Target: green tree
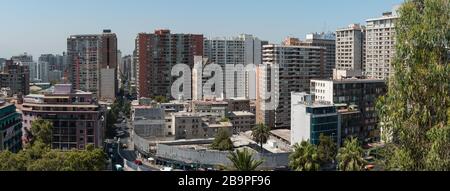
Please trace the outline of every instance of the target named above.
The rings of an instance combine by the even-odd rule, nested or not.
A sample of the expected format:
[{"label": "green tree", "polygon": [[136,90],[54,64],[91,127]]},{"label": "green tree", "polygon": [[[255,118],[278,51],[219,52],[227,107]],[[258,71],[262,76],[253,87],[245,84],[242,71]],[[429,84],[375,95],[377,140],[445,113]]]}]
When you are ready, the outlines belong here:
[{"label": "green tree", "polygon": [[168,103],[169,101],[166,97],[162,96],[155,96],[154,99],[156,102],[161,103]]},{"label": "green tree", "polygon": [[263,144],[267,143],[268,140],[270,136],[270,128],[267,126],[263,124],[258,124],[253,128],[252,133],[253,140],[260,144],[261,152],[263,152]]},{"label": "green tree", "polygon": [[393,69],[394,75],[390,78],[388,94],[380,99],[377,105],[383,132],[383,140],[394,145],[392,155],[386,157],[386,166],[391,169],[404,170],[446,170],[449,158],[445,151],[448,139],[444,133],[436,133],[449,125],[450,93],[450,66],[449,62],[450,22],[450,0],[407,0],[401,7],[399,12],[400,16],[396,23],[396,56],[393,62]]},{"label": "green tree", "polygon": [[233,143],[231,140],[229,132],[224,129],[220,129],[214,140],[213,144],[211,146],[212,149],[223,151],[230,151],[234,149]]},{"label": "green tree", "polygon": [[111,110],[109,110],[108,112],[107,110],[106,123],[106,127],[105,131],[107,139],[108,138],[114,138],[116,131],[116,127],[114,126],[117,121],[117,113],[115,113]]},{"label": "green tree", "polygon": [[0,171],[21,171],[26,170],[26,163],[27,159],[22,155],[18,155],[13,153],[9,151],[2,151],[4,152],[0,152]]},{"label": "green tree", "polygon": [[230,122],[230,119],[225,117],[221,119],[220,122]]},{"label": "green tree", "polygon": [[319,154],[320,159],[322,163],[322,164],[326,164],[333,163],[335,158],[337,154],[337,148],[336,144],[333,139],[329,136],[324,136],[326,135],[321,134],[319,138],[319,144],[317,149]]},{"label": "green tree", "polygon": [[37,141],[44,143],[42,144],[50,145],[52,140],[52,133],[53,125],[50,121],[42,119],[37,119],[32,122],[31,126],[32,142]]},{"label": "green tree", "polygon": [[339,149],[337,156],[338,165],[338,169],[341,171],[360,171],[364,170],[366,163],[365,159],[364,161],[364,155],[365,157],[364,151],[356,138],[351,138],[353,139],[346,140],[343,147]]},{"label": "green tree", "polygon": [[230,152],[230,154],[228,157],[228,159],[232,162],[233,166],[233,170],[240,171],[254,171],[264,162],[261,160],[257,160],[253,159],[253,156],[248,149],[243,149],[242,151],[238,150],[237,150],[234,152]]},{"label": "green tree", "polygon": [[298,171],[319,171],[321,166],[320,163],[321,163],[319,155],[317,146],[316,146],[312,144],[308,141],[303,141],[300,143],[298,143],[294,145],[294,149],[293,153],[289,156],[289,165],[291,169]]}]

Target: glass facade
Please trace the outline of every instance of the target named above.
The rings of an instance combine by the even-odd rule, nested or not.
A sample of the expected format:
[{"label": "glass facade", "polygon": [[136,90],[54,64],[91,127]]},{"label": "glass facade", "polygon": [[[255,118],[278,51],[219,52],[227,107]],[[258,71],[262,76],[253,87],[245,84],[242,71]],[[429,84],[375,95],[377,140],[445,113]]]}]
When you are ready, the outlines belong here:
[{"label": "glass facade", "polygon": [[22,124],[21,115],[16,112],[16,107],[13,105],[6,105],[8,106],[3,106],[0,110],[0,150],[8,150],[12,152],[18,152],[22,146],[21,142],[22,132]]},{"label": "glass facade", "polygon": [[333,106],[329,106],[331,107],[322,107],[318,108],[310,107],[307,108],[307,113],[311,113],[311,131],[310,140],[312,144],[318,145],[320,136],[322,134],[330,137],[337,143],[338,132],[339,122],[339,118],[335,107]]}]

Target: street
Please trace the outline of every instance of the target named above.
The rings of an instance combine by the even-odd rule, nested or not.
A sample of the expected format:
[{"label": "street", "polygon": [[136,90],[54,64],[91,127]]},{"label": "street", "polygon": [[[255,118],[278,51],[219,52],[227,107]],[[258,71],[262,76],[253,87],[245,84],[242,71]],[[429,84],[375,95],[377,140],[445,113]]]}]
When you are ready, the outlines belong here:
[{"label": "street", "polygon": [[144,171],[160,171],[160,169],[147,165],[144,161],[138,159],[138,155],[136,150],[134,148],[134,144],[131,137],[132,131],[132,126],[128,119],[126,119],[120,123],[114,124],[117,128],[118,135],[122,135],[115,140],[110,140],[106,142],[108,142],[106,151],[110,152],[112,148],[112,153],[108,153],[108,155],[112,160],[112,167],[115,172],[115,166],[116,164],[120,165],[124,167],[123,159],[134,163],[134,161],[139,160],[143,162],[140,166],[140,169]]}]

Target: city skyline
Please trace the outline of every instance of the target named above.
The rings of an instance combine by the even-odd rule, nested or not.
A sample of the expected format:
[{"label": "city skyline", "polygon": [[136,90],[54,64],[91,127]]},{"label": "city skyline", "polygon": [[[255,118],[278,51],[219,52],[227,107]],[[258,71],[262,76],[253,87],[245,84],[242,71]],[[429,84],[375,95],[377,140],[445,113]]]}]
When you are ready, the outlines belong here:
[{"label": "city skyline", "polygon": [[[89,1],[89,6],[85,6],[88,1],[83,0],[70,5],[63,1],[47,0],[37,2],[26,0],[18,1],[0,2],[0,7],[5,8],[0,13],[0,17],[8,30],[3,30],[0,39],[0,58],[6,58],[26,52],[36,59],[41,54],[51,53],[60,54],[66,50],[66,38],[74,34],[98,34],[104,29],[111,29],[118,37],[118,48],[122,51],[122,55],[131,54],[134,49],[134,41],[138,33],[144,32],[149,33],[162,28],[169,29],[176,33],[195,33],[202,34],[206,37],[224,37],[237,36],[243,33],[252,34],[261,39],[277,44],[288,36],[303,38],[307,33],[318,32],[333,32],[338,28],[345,27],[352,23],[359,23],[364,24],[366,19],[379,16],[380,12],[390,11],[393,6],[400,4],[403,0],[366,1],[362,4],[357,0],[335,1],[328,0],[314,1],[295,1],[287,0],[283,3],[267,1],[251,1],[239,2],[235,0],[224,2],[194,1],[196,2],[175,1],[169,5],[163,1],[146,1],[136,0],[131,2],[109,1]],[[135,10],[131,12],[126,10]]]}]

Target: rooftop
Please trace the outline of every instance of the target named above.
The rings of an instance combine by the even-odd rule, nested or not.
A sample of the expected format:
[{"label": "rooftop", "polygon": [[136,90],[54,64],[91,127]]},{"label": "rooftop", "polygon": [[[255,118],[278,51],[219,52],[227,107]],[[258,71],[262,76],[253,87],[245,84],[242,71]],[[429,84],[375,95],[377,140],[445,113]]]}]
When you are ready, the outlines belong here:
[{"label": "rooftop", "polygon": [[386,82],[385,80],[379,79],[366,79],[352,78],[348,78],[346,79],[313,79],[310,81],[314,81],[319,82],[317,81],[324,82],[342,83],[367,83],[374,82],[372,83],[381,82]]},{"label": "rooftop", "polygon": [[230,113],[233,115],[236,116],[254,116],[256,115],[252,113],[247,111],[235,111]]},{"label": "rooftop", "polygon": [[280,129],[278,130],[272,130],[271,133],[272,134],[277,137],[279,137],[285,140],[290,142],[291,138],[291,130],[287,129]]}]

